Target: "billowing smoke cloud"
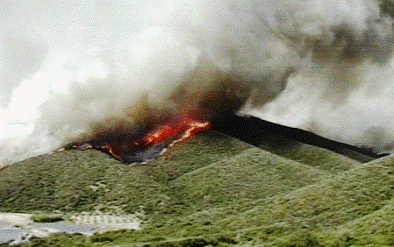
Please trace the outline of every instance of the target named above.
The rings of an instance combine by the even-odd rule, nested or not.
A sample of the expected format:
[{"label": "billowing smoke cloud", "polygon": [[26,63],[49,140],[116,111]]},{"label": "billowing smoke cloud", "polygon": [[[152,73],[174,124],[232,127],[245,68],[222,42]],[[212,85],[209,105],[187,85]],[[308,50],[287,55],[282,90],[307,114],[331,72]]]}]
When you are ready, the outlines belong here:
[{"label": "billowing smoke cloud", "polygon": [[31,156],[51,151],[71,141],[80,140],[101,132],[116,131],[134,132],[153,124],[167,121],[171,117],[184,116],[207,119],[226,111],[238,111],[283,124],[307,129],[327,137],[353,144],[372,146],[381,151],[392,148],[394,141],[394,92],[392,79],[394,74],[392,55],[393,47],[393,19],[390,15],[394,5],[391,1],[365,0],[320,0],[298,1],[280,0],[248,1],[242,0],[220,1],[213,0],[119,1],[53,1],[37,0],[24,2],[1,1],[0,56],[0,98],[3,106],[0,110],[0,159],[3,165]]},{"label": "billowing smoke cloud", "polygon": [[393,21],[392,17],[394,2],[390,1],[307,1],[300,3],[292,1],[280,6],[275,6],[278,10],[271,22],[265,21],[270,28],[289,41],[289,44],[299,50],[304,56],[303,60],[304,64],[288,77],[286,88],[282,94],[270,103],[261,107],[245,107],[244,112],[275,122],[305,129],[330,138],[356,145],[373,147],[377,151],[392,151],[394,144],[393,114],[394,92],[392,87],[393,83]]}]

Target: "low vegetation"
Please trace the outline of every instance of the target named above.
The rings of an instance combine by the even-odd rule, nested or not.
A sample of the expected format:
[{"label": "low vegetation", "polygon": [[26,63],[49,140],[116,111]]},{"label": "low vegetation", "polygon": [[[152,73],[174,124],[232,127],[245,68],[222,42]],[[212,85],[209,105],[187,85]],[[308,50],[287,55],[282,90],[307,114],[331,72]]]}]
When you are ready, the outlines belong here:
[{"label": "low vegetation", "polygon": [[63,217],[59,215],[41,214],[36,214],[31,217],[31,218],[34,222],[43,223],[47,223],[63,221],[64,219]]},{"label": "low vegetation", "polygon": [[142,166],[128,167],[95,150],[57,152],[27,160],[0,171],[0,212],[44,213],[35,216],[35,221],[47,222],[63,215],[93,211],[112,212],[127,214],[144,212],[143,230],[123,230],[98,233],[88,237],[79,235],[54,234],[47,238],[36,238],[22,246],[236,246],[333,246],[394,246],[394,155],[365,163],[361,163],[326,150],[305,145],[299,145],[291,150],[278,150],[273,147],[255,147],[218,133],[202,133],[194,139],[174,149],[155,163]]}]

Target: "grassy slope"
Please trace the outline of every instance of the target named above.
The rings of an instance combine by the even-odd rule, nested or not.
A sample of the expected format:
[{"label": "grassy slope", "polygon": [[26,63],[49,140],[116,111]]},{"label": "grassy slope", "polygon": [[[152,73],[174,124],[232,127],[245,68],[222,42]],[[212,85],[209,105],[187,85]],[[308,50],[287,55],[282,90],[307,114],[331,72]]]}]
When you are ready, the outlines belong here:
[{"label": "grassy slope", "polygon": [[320,170],[280,157],[256,148],[249,148],[236,156],[216,162],[192,172],[186,174],[175,180],[172,184],[173,189],[177,191],[181,197],[192,205],[201,205],[201,207],[206,207],[210,205],[226,205],[235,203],[241,207],[245,202],[263,198],[284,193],[319,181],[328,176]]},{"label": "grassy slope", "polygon": [[145,166],[128,167],[100,152],[92,150],[84,151],[68,151],[58,152],[29,159],[14,165],[0,172],[0,211],[7,212],[53,211],[58,210],[63,212],[88,211],[98,207],[104,210],[110,210],[112,206],[120,207],[126,212],[131,213],[142,207],[146,210],[155,210],[151,207],[159,201],[173,201],[170,197],[172,193],[167,184],[171,180],[183,174],[226,157],[233,156],[251,146],[238,142],[228,137],[213,133],[208,136],[202,135],[186,144],[180,149],[176,149],[160,161],[153,167],[149,165]]},{"label": "grassy slope", "polygon": [[307,165],[314,166],[318,168],[329,172],[334,174],[348,170],[355,167],[361,163],[357,161],[328,150],[321,148],[305,144],[302,144],[290,149],[278,151],[270,149],[269,150],[279,155],[299,162]]},{"label": "grassy slope", "polygon": [[275,196],[267,200],[257,204],[254,208],[239,215],[225,219],[220,224],[233,229],[255,225],[274,225],[280,223],[292,231],[297,229],[308,228],[316,230],[323,230],[349,222],[358,218],[372,213],[387,205],[391,205],[394,192],[394,158],[392,157],[384,160],[368,163],[334,177],[292,192],[282,196]]},{"label": "grassy slope", "polygon": [[[27,245],[48,246],[61,242],[63,246],[74,246],[78,243],[82,246],[104,246],[128,243],[132,245],[175,246],[234,245],[266,245],[289,246],[357,246],[374,243],[376,247],[394,243],[394,157],[388,157],[363,164],[323,149],[302,145],[290,150],[276,150],[272,146],[268,152],[214,132],[203,134],[176,149],[154,164],[145,166],[127,167],[97,151],[67,151],[36,157],[12,166],[0,172],[0,211],[15,212],[76,212],[97,209],[108,211],[121,209],[125,213],[130,213],[143,209],[147,215],[143,231],[110,232],[90,237],[56,235],[46,240],[37,240]],[[282,156],[275,155],[274,150]]]}]

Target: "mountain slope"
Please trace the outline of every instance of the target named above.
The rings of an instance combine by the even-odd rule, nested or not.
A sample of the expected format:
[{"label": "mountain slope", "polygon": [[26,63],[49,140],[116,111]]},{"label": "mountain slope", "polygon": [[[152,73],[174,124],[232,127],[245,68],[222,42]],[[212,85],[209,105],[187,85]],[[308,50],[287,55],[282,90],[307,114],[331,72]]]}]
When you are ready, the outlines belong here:
[{"label": "mountain slope", "polygon": [[[394,156],[385,157],[362,164],[360,159],[356,160],[325,148],[291,140],[277,134],[264,138],[264,142],[248,144],[230,136],[211,131],[199,135],[194,139],[176,147],[152,164],[129,167],[122,164],[107,155],[94,150],[78,151],[74,150],[58,152],[33,158],[19,163],[0,171],[0,212],[38,212],[70,214],[74,215],[86,211],[116,212],[126,214],[144,212],[143,230],[137,231],[124,231],[103,233],[88,237],[56,235],[46,239],[37,239],[25,245],[50,246],[60,242],[65,246],[73,246],[77,243],[82,246],[107,246],[123,244],[133,246],[171,246],[240,245],[309,246],[343,246],[347,243],[380,246],[388,245],[394,238],[392,218],[394,185]],[[278,145],[278,138],[292,145]]]},{"label": "mountain slope", "polygon": [[292,161],[256,148],[250,148],[231,158],[224,159],[184,175],[173,181],[172,188],[182,195],[183,199],[187,200],[192,204],[216,204],[225,205],[235,203],[239,205],[251,200],[260,199],[294,190],[315,183],[329,176],[325,173],[315,168]]}]

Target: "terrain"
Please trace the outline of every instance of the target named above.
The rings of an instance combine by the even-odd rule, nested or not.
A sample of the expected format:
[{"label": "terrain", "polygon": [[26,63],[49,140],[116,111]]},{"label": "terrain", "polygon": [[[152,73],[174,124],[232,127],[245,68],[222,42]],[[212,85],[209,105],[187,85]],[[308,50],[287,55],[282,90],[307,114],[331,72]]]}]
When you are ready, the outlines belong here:
[{"label": "terrain", "polygon": [[248,138],[227,132],[217,122],[215,130],[201,133],[189,141],[176,146],[158,160],[149,164],[133,166],[124,165],[106,154],[95,150],[63,150],[25,160],[0,171],[0,212],[34,214],[55,214],[67,219],[78,219],[89,213],[96,213],[121,216],[138,214],[141,220],[140,230],[126,229],[96,233],[91,236],[58,233],[46,238],[34,238],[21,246],[394,246],[394,156],[377,157],[348,146],[333,145],[336,149],[292,137],[288,133],[275,131],[273,125],[263,133],[252,132]]}]

